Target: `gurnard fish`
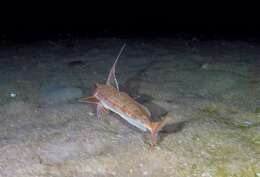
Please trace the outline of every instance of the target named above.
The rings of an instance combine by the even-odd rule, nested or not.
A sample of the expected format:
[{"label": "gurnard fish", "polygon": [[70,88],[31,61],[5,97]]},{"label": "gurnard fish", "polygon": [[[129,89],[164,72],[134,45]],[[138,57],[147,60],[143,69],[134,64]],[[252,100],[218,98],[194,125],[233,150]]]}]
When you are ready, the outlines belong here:
[{"label": "gurnard fish", "polygon": [[115,74],[115,70],[116,64],[126,44],[124,44],[119,53],[110,71],[107,79],[106,84],[96,84],[95,87],[94,93],[92,96],[84,97],[79,100],[80,102],[89,103],[93,103],[97,104],[96,114],[98,119],[105,115],[110,111],[111,111],[117,114],[129,123],[134,126],[138,128],[144,132],[150,131],[151,137],[151,146],[154,147],[157,143],[158,133],[166,123],[168,117],[164,116],[160,121],[155,122],[151,120],[151,114],[147,107],[141,104],[131,97],[126,93],[119,90],[118,83]]}]

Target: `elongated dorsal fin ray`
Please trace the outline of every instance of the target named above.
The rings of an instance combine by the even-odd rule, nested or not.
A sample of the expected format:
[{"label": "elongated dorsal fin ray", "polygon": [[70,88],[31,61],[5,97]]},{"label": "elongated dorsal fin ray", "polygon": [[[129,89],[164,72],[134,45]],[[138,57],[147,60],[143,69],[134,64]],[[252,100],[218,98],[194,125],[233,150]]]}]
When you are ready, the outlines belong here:
[{"label": "elongated dorsal fin ray", "polygon": [[117,80],[115,74],[115,67],[118,60],[124,49],[126,45],[125,43],[121,48],[121,49],[111,69],[108,76],[106,83],[108,85],[114,85],[117,89],[119,92],[119,88]]}]

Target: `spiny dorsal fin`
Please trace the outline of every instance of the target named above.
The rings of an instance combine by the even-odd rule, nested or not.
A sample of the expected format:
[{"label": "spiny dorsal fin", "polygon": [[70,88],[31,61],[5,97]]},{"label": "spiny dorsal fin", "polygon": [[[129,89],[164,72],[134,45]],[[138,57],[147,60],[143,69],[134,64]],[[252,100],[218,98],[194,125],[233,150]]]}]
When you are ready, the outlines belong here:
[{"label": "spiny dorsal fin", "polygon": [[119,88],[117,80],[115,76],[115,67],[118,60],[126,45],[127,44],[124,44],[121,49],[111,69],[108,76],[106,83],[108,85],[114,85],[117,89],[119,92]]}]

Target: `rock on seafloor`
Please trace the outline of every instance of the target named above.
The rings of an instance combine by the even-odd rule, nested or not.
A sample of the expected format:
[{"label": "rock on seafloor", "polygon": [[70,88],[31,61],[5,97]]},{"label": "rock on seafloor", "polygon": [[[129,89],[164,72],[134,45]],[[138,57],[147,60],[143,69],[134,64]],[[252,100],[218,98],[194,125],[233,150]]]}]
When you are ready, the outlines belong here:
[{"label": "rock on seafloor", "polygon": [[81,89],[76,87],[60,86],[56,85],[54,86],[50,86],[44,89],[43,90],[41,95],[42,99],[43,102],[47,104],[53,104],[60,103],[73,100],[78,98],[82,97],[83,93]]}]

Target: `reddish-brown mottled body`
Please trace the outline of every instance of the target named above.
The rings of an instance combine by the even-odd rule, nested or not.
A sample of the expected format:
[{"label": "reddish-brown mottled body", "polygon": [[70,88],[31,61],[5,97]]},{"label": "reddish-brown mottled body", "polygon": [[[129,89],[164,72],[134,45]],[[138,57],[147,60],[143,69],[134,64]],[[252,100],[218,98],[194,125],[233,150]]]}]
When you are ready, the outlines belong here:
[{"label": "reddish-brown mottled body", "polygon": [[120,112],[124,112],[128,116],[134,119],[136,119],[142,123],[146,125],[150,125],[150,112],[148,112],[148,109],[146,109],[139,103],[132,98],[127,94],[124,92],[120,92],[116,90],[113,86],[97,84],[96,86],[97,86],[96,90],[94,94],[98,100],[102,100],[103,104],[106,104],[111,107],[111,106],[117,108]]}]

